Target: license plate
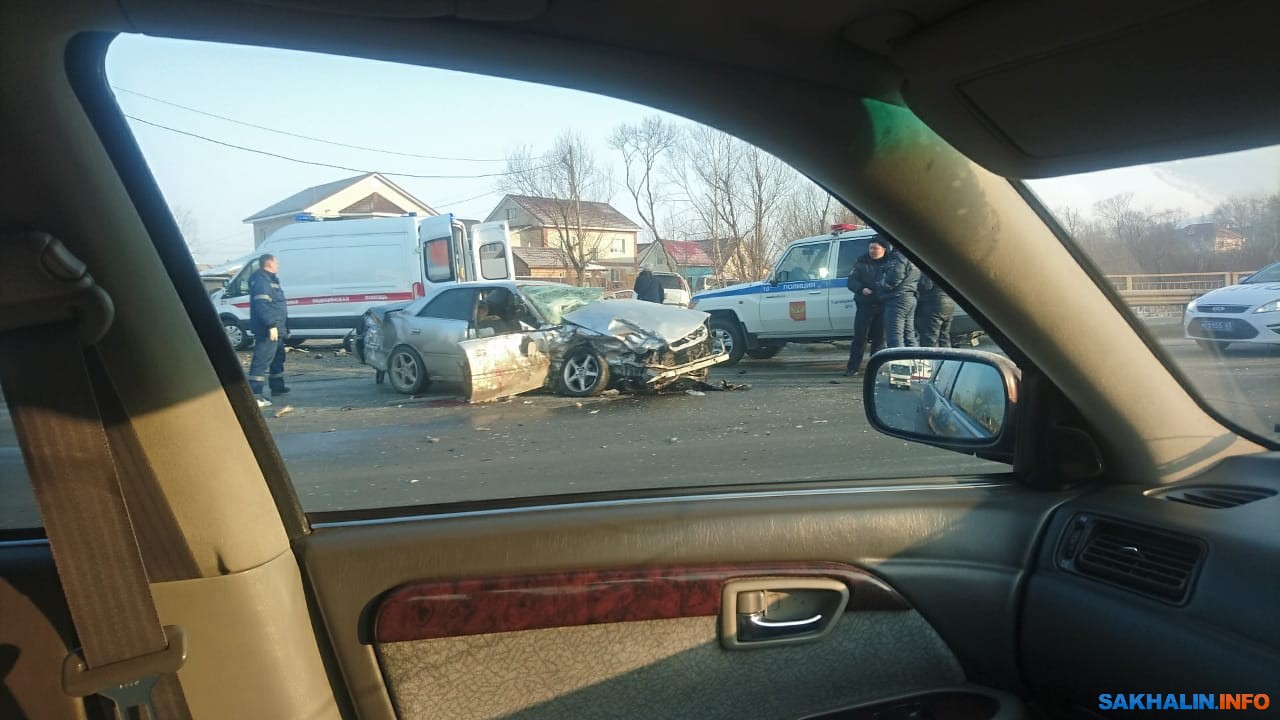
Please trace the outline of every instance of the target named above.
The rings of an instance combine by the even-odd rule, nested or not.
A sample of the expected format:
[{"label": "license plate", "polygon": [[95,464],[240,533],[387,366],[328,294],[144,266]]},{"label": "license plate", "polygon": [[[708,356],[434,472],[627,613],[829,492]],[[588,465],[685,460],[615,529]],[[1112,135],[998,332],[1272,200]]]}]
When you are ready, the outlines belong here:
[{"label": "license plate", "polygon": [[1217,331],[1228,331],[1232,330],[1234,326],[1232,321],[1226,320],[1202,320],[1199,321],[1201,329]]}]

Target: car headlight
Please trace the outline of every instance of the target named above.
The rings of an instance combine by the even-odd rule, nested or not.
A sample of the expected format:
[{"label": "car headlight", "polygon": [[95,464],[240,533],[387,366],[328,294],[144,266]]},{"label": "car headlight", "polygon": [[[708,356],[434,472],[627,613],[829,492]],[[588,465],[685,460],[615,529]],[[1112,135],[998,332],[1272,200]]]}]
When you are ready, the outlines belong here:
[{"label": "car headlight", "polygon": [[1193,298],[1186,306],[1186,311],[1197,311],[1197,300]]},{"label": "car headlight", "polygon": [[1256,313],[1263,313],[1280,311],[1280,298],[1262,305],[1252,312]]}]

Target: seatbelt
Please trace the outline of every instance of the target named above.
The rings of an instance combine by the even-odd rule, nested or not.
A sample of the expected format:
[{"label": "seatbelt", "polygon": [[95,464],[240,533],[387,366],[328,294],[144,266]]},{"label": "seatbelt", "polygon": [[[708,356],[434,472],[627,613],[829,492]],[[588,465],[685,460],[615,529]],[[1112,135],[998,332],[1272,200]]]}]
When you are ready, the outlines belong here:
[{"label": "seatbelt", "polygon": [[63,689],[72,696],[99,694],[113,701],[121,718],[187,720],[190,716],[176,673],[186,659],[186,641],[180,626],[161,627],[85,361],[85,347],[96,343],[109,327],[113,311],[109,296],[94,284],[84,265],[51,236],[39,233],[16,233],[0,238],[0,378],[82,651],[70,654],[63,666]]}]

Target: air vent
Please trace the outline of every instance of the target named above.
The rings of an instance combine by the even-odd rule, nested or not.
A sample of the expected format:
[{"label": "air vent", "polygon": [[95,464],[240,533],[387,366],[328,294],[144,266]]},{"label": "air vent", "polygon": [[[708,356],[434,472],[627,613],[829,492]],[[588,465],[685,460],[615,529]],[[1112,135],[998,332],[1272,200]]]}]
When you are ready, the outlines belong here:
[{"label": "air vent", "polygon": [[1277,495],[1273,489],[1241,486],[1190,486],[1169,489],[1150,493],[1151,497],[1157,497],[1165,500],[1214,509],[1232,508]]},{"label": "air vent", "polygon": [[1079,516],[1068,528],[1060,556],[1060,564],[1066,569],[1169,602],[1180,603],[1186,600],[1205,553],[1204,543],[1192,538],[1102,518]]}]

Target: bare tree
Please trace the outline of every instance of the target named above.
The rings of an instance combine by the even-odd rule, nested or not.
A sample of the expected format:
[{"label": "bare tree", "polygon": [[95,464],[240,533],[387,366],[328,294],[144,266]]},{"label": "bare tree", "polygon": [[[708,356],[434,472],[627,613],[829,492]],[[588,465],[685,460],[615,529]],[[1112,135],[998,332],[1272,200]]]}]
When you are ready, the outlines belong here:
[{"label": "bare tree", "polygon": [[199,237],[198,223],[192,211],[182,206],[173,206],[171,211],[180,232],[193,257],[204,252],[205,248]]},{"label": "bare tree", "polygon": [[779,205],[793,187],[798,176],[792,168],[776,158],[753,146],[747,146],[744,151],[743,176],[740,186],[747,214],[748,230],[741,244],[745,261],[744,270],[748,277],[759,278],[764,277],[770,269],[780,245],[785,244],[786,238],[780,244],[774,234],[776,222],[775,214]]},{"label": "bare tree", "polygon": [[663,240],[658,221],[658,206],[666,200],[666,184],[658,171],[659,161],[675,144],[679,135],[677,128],[657,115],[650,115],[635,125],[623,124],[615,128],[608,144],[622,154],[625,166],[625,183],[634,201],[641,220],[655,241]]},{"label": "bare tree", "polygon": [[607,202],[613,191],[612,179],[607,168],[598,164],[591,149],[580,135],[572,131],[566,131],[557,138],[549,151],[535,156],[525,147],[510,153],[507,158],[507,173],[501,186],[506,192],[540,198],[541,210],[551,221],[556,234],[556,246],[563,250],[566,271],[574,274],[580,286],[585,283],[588,266],[599,257],[606,236],[590,203]]},{"label": "bare tree", "polygon": [[681,189],[692,213],[689,232],[706,238],[715,273],[740,276],[742,230],[739,220],[734,192],[735,178],[743,161],[740,144],[730,136],[705,126],[693,126],[685,130],[671,151],[671,161],[668,171],[669,179]]}]

